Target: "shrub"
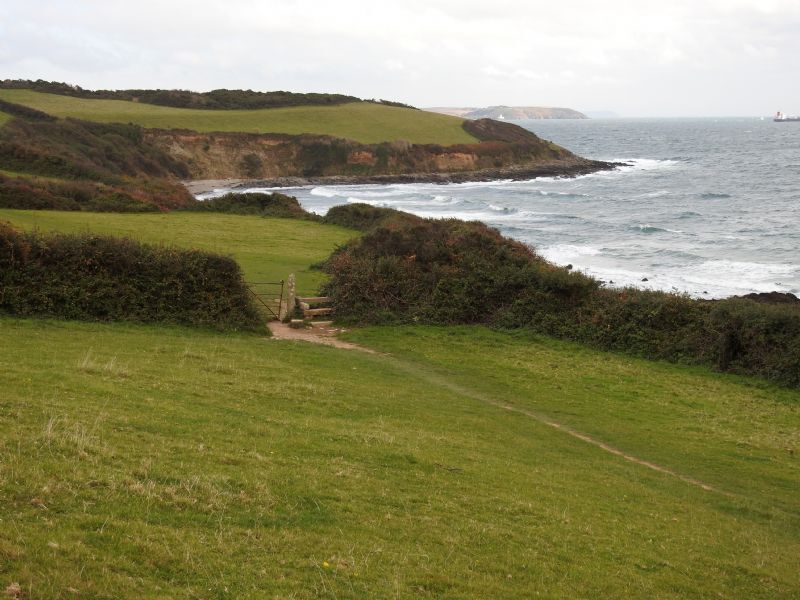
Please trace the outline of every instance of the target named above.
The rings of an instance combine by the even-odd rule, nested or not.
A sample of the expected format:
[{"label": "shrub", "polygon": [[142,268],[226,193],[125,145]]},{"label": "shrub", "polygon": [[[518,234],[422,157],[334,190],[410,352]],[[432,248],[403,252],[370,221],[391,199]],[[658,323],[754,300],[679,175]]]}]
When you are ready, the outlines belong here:
[{"label": "shrub", "polygon": [[[0,208],[36,210],[54,210],[77,211],[82,210],[98,212],[146,212],[159,210],[159,206],[140,194],[136,197],[128,191],[118,188],[88,181],[50,181],[38,178],[8,177],[0,175]],[[164,197],[159,194],[158,201],[165,201]]]},{"label": "shrub", "polygon": [[255,178],[261,176],[262,172],[263,163],[260,157],[253,153],[247,153],[242,159],[242,169],[248,177]]},{"label": "shrub", "polygon": [[362,238],[350,242],[332,255],[326,268],[332,277],[326,288],[327,294],[334,296],[337,314],[352,320],[372,322],[389,317],[397,320],[439,323],[490,323],[499,309],[512,303],[524,291],[546,294],[561,304],[573,302],[596,287],[597,283],[589,278],[549,265],[524,245],[506,238],[482,223],[453,220],[425,220],[414,218],[411,222],[393,221],[388,225],[378,226]]},{"label": "shrub", "polygon": [[420,223],[424,220],[411,214],[393,209],[381,207],[376,207],[363,203],[354,203],[331,207],[323,219],[324,223],[337,225],[361,231],[368,231],[379,226],[389,226],[393,224],[397,226],[407,224]]},{"label": "shrub", "polygon": [[263,324],[250,299],[238,264],[230,258],[205,252],[142,244],[130,239],[88,235],[44,235],[18,232],[6,224],[0,224],[0,311],[19,316],[42,316],[82,320],[151,322],[169,323],[225,329],[255,330]]},{"label": "shrub", "polygon": [[715,303],[709,314],[710,329],[716,334],[718,340],[717,363],[721,369],[743,372],[756,372],[773,379],[786,380],[800,386],[800,307],[789,305],[770,305],[735,298]]},{"label": "shrub", "polygon": [[420,322],[436,324],[483,323],[502,328],[527,328],[539,333],[589,344],[597,348],[683,363],[704,364],[735,373],[762,376],[791,386],[800,386],[800,308],[797,304],[765,305],[745,298],[703,302],[683,295],[633,289],[603,289],[595,279],[547,263],[526,246],[504,237],[483,224],[451,220],[424,220],[385,209],[352,205],[329,212],[330,221],[369,231],[366,235],[338,249],[324,266],[331,276],[323,291],[332,297],[339,318],[353,322]]},{"label": "shrub", "polygon": [[328,169],[332,167],[340,170],[347,165],[350,144],[345,140],[341,140],[334,138],[330,138],[322,140],[313,140],[301,144],[298,155],[298,163],[304,176],[308,177],[325,175]]},{"label": "shrub", "polygon": [[42,120],[18,118],[7,123],[0,131],[0,166],[6,169],[47,176],[71,179],[90,179],[110,184],[122,184],[125,177],[188,177],[189,170],[186,164],[173,158],[145,140],[142,128],[136,125],[91,123],[72,119]]},{"label": "shrub", "polygon": [[278,193],[229,193],[222,196],[192,203],[185,208],[185,210],[204,212],[214,212],[272,217],[295,218],[313,220],[319,220],[317,216],[303,209],[296,198]]},{"label": "shrub", "polygon": [[[214,109],[250,109],[308,105],[333,105],[352,102],[361,102],[360,98],[339,94],[315,93],[297,93],[282,91],[261,92],[249,90],[234,90],[220,89],[202,93],[184,90],[144,90],[140,89],[118,90],[99,90],[95,91],[64,83],[39,80],[0,80],[0,88],[13,89],[30,89],[42,92],[82,98],[114,99],[133,101],[172,107]],[[380,103],[395,105],[399,104],[380,100]]]},{"label": "shrub", "polygon": [[23,174],[24,177],[0,177],[0,206],[7,208],[138,212],[149,210],[165,210],[187,204],[195,200],[176,179],[189,176],[188,166],[147,141],[141,128],[133,125],[89,123],[71,119],[59,120],[18,105],[10,105],[18,117],[0,129],[0,168]]}]

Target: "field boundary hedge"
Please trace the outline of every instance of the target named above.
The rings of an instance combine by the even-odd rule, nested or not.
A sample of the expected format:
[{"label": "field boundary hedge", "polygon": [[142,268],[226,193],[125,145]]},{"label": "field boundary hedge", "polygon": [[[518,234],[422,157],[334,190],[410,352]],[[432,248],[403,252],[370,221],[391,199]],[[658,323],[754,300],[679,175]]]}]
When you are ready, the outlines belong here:
[{"label": "field boundary hedge", "polygon": [[239,265],[231,258],[202,251],[144,244],[131,239],[87,234],[78,235],[20,232],[0,221],[0,312],[18,316],[33,316],[96,321],[123,321],[178,324],[226,330],[256,330],[263,327],[263,321],[251,300]]},{"label": "field boundary hedge", "polygon": [[800,307],[794,304],[766,304],[743,298],[709,301],[671,293],[633,289],[604,288],[593,277],[548,263],[528,247],[477,221],[402,219],[390,213],[361,206],[333,216],[336,221],[346,221],[352,226],[378,224],[364,235],[337,249],[324,265],[331,278],[323,289],[323,295],[332,296],[338,318],[354,323],[484,324],[505,329],[525,328],[549,336],[581,342],[600,349],[680,363],[709,365],[721,371],[764,377],[794,387],[800,387]]}]

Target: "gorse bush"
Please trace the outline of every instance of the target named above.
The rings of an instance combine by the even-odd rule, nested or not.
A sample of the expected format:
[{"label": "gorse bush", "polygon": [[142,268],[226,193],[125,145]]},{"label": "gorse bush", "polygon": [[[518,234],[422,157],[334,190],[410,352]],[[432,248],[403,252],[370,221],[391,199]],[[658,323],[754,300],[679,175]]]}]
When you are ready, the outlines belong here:
[{"label": "gorse bush", "polygon": [[21,316],[43,316],[81,320],[150,322],[170,323],[224,329],[255,330],[263,324],[251,301],[239,267],[233,259],[205,252],[142,244],[131,239],[89,235],[43,235],[19,232],[0,222],[0,312]]},{"label": "gorse bush", "polygon": [[332,255],[326,267],[331,276],[324,292],[334,297],[337,314],[346,319],[368,322],[391,320],[437,323],[485,323],[491,321],[492,314],[522,294],[537,295],[550,301],[555,309],[577,302],[597,287],[597,282],[578,273],[571,273],[547,263],[522,244],[509,239],[481,223],[452,220],[419,220],[412,223],[395,222],[379,226],[361,238],[350,242]]},{"label": "gorse bush", "polygon": [[363,203],[350,203],[331,207],[323,219],[324,223],[355,229],[359,231],[368,231],[379,226],[414,224],[423,223],[423,219],[412,214],[388,208],[378,207]]},{"label": "gorse bush", "polygon": [[206,200],[193,202],[186,206],[184,210],[203,212],[213,212],[271,217],[295,218],[313,220],[319,220],[319,217],[303,209],[296,198],[278,193],[229,193],[222,196]]},{"label": "gorse bush", "polygon": [[367,234],[338,249],[324,265],[331,277],[323,292],[333,297],[338,317],[347,321],[364,323],[417,322],[436,324],[481,323],[504,328],[527,328],[539,333],[589,344],[595,347],[669,361],[713,366],[723,371],[762,376],[791,386],[800,386],[800,308],[796,305],[766,305],[742,298],[707,302],[681,295],[632,289],[603,289],[596,279],[547,263],[526,246],[505,237],[482,223],[445,220],[402,219],[373,209],[358,220],[359,209],[344,211],[349,225],[367,229],[370,222],[378,223]]},{"label": "gorse bush", "polygon": [[159,205],[149,196],[158,194],[158,201],[162,203],[169,192],[162,194],[158,186],[148,194],[142,190],[131,190],[89,181],[49,180],[36,177],[10,177],[0,174],[0,208],[39,210],[89,211],[100,212],[150,212],[159,210]]},{"label": "gorse bush", "polygon": [[0,131],[0,166],[6,169],[40,175],[69,179],[90,179],[108,184],[121,184],[126,177],[189,177],[189,170],[187,165],[147,142],[141,127],[127,124],[106,124],[67,119],[46,120],[18,118],[7,123]]},{"label": "gorse bush", "polygon": [[145,138],[142,128],[134,125],[89,123],[72,119],[57,119],[23,106],[4,103],[1,109],[17,117],[0,128],[0,168],[20,176],[0,176],[0,206],[6,208],[138,212],[150,210],[166,210],[188,205],[195,200],[176,179],[189,177],[188,166],[156,147]]}]

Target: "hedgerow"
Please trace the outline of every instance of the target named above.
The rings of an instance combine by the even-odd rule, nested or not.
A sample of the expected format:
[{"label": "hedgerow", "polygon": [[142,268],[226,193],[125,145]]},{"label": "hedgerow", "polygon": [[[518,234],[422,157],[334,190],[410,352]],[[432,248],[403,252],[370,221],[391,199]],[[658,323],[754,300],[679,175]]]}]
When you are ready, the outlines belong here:
[{"label": "hedgerow", "polygon": [[248,294],[239,266],[233,259],[205,252],[142,244],[131,239],[84,234],[78,235],[22,233],[0,222],[0,312],[21,316],[40,316],[79,320],[153,322],[188,325],[230,330],[254,330],[262,326],[262,321]]},{"label": "hedgerow", "polygon": [[365,100],[349,95],[325,93],[301,93],[282,91],[261,92],[250,90],[239,90],[219,89],[206,92],[197,92],[185,90],[139,89],[117,90],[90,90],[64,83],[41,80],[0,80],[0,89],[29,89],[41,92],[81,98],[127,100],[163,106],[183,108],[196,108],[216,110],[272,108],[313,105],[336,105],[355,102],[368,102],[400,107],[413,108],[403,103],[377,99]]},{"label": "hedgerow", "polygon": [[502,328],[526,328],[543,334],[584,343],[599,348],[681,363],[710,365],[722,371],[761,376],[792,386],[800,386],[800,309],[795,305],[765,305],[745,298],[706,302],[683,295],[633,289],[606,289],[591,277],[550,264],[525,245],[505,237],[482,223],[453,220],[415,220],[408,222],[386,215],[388,220],[337,250],[324,265],[331,277],[322,293],[331,296],[339,319],[363,323],[414,322],[437,324],[480,323]]}]

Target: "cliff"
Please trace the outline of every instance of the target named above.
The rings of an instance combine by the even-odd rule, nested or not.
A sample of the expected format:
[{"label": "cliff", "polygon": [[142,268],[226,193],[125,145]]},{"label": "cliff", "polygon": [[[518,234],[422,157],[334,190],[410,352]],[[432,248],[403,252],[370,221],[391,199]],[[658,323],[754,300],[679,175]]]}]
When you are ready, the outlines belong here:
[{"label": "cliff", "polygon": [[534,176],[538,174],[570,175],[609,168],[613,165],[584,159],[513,124],[485,119],[464,122],[464,128],[481,142],[474,144],[461,144],[446,146],[431,144],[413,144],[401,141],[367,144],[328,136],[308,135],[225,133],[201,133],[185,130],[146,130],[144,134],[148,144],[188,166],[190,179],[225,179],[278,180],[289,178],[317,181],[326,178],[344,178],[352,181],[419,180],[431,181]]}]

